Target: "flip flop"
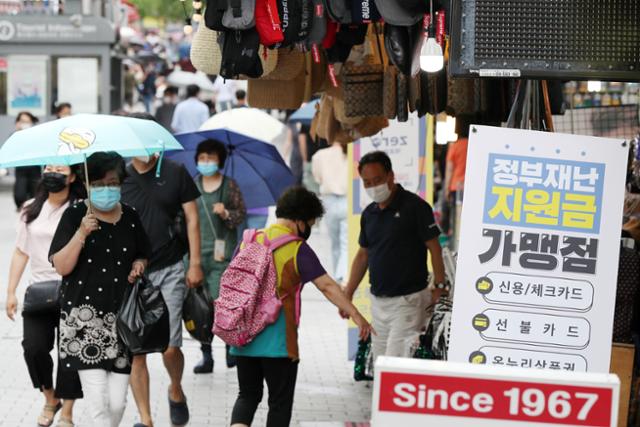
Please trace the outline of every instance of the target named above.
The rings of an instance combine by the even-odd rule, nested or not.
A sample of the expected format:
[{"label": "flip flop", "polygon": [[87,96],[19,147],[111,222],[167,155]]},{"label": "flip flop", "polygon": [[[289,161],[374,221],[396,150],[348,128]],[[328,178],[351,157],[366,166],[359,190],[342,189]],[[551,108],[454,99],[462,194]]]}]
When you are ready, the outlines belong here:
[{"label": "flip flop", "polygon": [[183,426],[187,424],[190,418],[189,411],[185,397],[183,402],[174,402],[169,397],[170,418],[173,425],[179,426]]},{"label": "flip flop", "polygon": [[[50,427],[53,423],[56,414],[62,407],[62,403],[60,402],[56,405],[45,404],[43,409],[38,419],[38,427]],[[50,418],[43,415],[45,411],[54,413]],[[45,422],[39,422],[43,420]]]}]

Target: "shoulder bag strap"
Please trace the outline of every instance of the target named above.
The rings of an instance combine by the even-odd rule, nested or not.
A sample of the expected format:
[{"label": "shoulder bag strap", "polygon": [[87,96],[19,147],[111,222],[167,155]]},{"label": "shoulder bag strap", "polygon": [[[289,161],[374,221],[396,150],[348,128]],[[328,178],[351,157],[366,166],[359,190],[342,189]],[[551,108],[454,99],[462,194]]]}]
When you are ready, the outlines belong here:
[{"label": "shoulder bag strap", "polygon": [[218,239],[217,233],[214,226],[212,218],[209,211],[208,210],[206,203],[202,194],[204,194],[204,191],[199,182],[198,176],[194,181],[197,187],[201,194],[199,198],[203,207],[203,208],[212,232],[214,236],[214,239]]}]

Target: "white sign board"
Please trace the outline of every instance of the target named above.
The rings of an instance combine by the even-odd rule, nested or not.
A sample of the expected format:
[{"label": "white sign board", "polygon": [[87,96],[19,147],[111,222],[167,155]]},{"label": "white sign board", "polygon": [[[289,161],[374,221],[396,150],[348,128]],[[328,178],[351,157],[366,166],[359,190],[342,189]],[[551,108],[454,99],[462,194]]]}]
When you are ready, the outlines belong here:
[{"label": "white sign board", "polygon": [[613,314],[615,300],[625,178],[628,150],[627,144],[620,140],[479,126],[472,126],[470,137],[451,334],[449,360],[482,364],[583,372],[609,372]]},{"label": "white sign board", "polygon": [[569,426],[578,427],[615,427],[617,423],[619,391],[620,384],[617,376],[608,374],[577,373],[525,370],[514,368],[501,368],[448,362],[380,357],[376,361],[372,410],[372,427],[533,427]]},{"label": "white sign board", "polygon": [[8,107],[7,112],[9,116],[15,116],[22,111],[27,111],[36,116],[43,116],[48,114],[48,104],[47,93],[48,57],[44,56],[30,55],[11,55],[8,60],[7,91],[7,103]]},{"label": "white sign board", "polygon": [[74,113],[98,113],[98,62],[97,58],[58,58],[58,101],[71,103]]},{"label": "white sign board", "polygon": [[[367,153],[374,151],[383,151],[388,154],[391,159],[396,181],[409,191],[418,194],[424,191],[424,185],[423,160],[425,143],[424,132],[424,119],[418,118],[416,114],[411,114],[406,122],[399,122],[395,120],[389,121],[389,126],[373,136],[360,139],[358,145],[359,151],[355,157],[356,162]],[[359,180],[359,186],[355,192],[358,196],[355,201],[359,202],[353,206],[359,214],[371,201],[364,190],[364,184]]]}]

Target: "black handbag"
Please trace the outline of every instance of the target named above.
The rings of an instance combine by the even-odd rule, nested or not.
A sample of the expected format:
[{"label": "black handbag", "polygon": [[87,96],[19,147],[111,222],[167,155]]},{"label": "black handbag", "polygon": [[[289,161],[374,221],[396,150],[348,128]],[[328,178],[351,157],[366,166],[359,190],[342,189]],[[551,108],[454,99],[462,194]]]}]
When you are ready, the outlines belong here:
[{"label": "black handbag", "polygon": [[22,312],[28,314],[35,314],[59,311],[59,306],[61,286],[61,281],[45,281],[31,284],[26,290]]},{"label": "black handbag", "polygon": [[214,306],[213,301],[207,289],[206,283],[197,288],[191,288],[187,290],[187,294],[184,301],[182,313],[185,327],[191,336],[199,342],[210,344],[213,340]]}]

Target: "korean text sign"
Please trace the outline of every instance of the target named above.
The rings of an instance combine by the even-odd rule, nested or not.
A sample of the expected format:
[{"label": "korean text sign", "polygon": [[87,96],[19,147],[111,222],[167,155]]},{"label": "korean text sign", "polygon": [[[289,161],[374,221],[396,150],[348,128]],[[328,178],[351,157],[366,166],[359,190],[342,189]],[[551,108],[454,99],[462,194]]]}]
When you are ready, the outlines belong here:
[{"label": "korean text sign", "polygon": [[452,361],[482,364],[580,372],[609,372],[613,314],[615,301],[626,165],[628,151],[627,144],[619,140],[490,127],[474,126],[471,132],[467,166],[449,357]]},{"label": "korean text sign", "polygon": [[464,426],[483,427],[574,426],[611,427],[617,424],[619,381],[615,375],[510,369],[457,363],[381,357],[377,358],[372,411],[372,427],[414,427],[430,425],[441,427],[457,427]]}]

